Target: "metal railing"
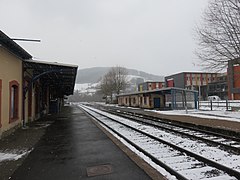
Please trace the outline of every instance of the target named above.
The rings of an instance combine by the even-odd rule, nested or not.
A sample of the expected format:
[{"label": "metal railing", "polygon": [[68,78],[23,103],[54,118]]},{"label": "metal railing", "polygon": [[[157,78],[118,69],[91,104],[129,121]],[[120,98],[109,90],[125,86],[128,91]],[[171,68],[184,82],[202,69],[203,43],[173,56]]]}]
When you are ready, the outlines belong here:
[{"label": "metal railing", "polygon": [[233,111],[240,110],[240,100],[222,100],[218,101],[199,101],[199,109],[205,110],[203,109],[210,110],[222,110]]}]

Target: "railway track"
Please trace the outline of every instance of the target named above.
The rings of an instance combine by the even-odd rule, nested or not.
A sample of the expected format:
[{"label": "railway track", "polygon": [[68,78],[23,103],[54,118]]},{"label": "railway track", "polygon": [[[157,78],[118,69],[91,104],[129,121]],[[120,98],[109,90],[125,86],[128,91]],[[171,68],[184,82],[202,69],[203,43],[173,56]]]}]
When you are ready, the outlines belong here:
[{"label": "railway track", "polygon": [[[158,128],[153,125],[147,125],[114,115],[89,107],[81,106],[85,111],[106,127],[125,140],[139,151],[146,155],[147,157],[151,158],[153,162],[164,168],[179,179],[202,179],[206,178],[221,179],[240,179],[240,170],[239,163],[240,157],[238,156],[216,148],[213,148],[207,144],[203,145],[204,143],[192,140],[192,139],[171,134]],[[227,158],[227,161],[232,163],[224,163],[224,160],[219,159],[219,155]],[[207,151],[214,150],[212,153]]]},{"label": "railway track", "polygon": [[101,109],[106,112],[130,119],[134,121],[140,122],[144,124],[155,126],[162,129],[167,131],[174,132],[180,135],[201,140],[216,146],[218,146],[227,151],[232,151],[240,155],[240,138],[229,136],[226,135],[213,132],[199,129],[187,126],[177,124],[173,124],[170,122],[162,121],[162,120],[155,117],[148,116],[146,115],[129,112],[118,110],[111,110]]}]

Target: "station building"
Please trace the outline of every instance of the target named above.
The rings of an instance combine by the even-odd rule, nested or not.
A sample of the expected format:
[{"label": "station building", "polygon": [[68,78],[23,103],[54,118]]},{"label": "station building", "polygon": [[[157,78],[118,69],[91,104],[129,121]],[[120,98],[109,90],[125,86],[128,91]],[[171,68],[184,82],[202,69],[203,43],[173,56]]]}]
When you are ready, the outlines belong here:
[{"label": "station building", "polygon": [[59,112],[63,104],[64,96],[67,95],[73,94],[74,86],[78,66],[72,65],[45,62],[32,60],[32,56],[0,30],[0,137],[5,134],[9,133],[16,128],[22,125],[24,126],[29,122],[37,119],[47,114]]},{"label": "station building", "polygon": [[131,93],[121,94],[117,96],[119,106],[135,107],[149,109],[169,110],[180,109],[184,109],[185,107],[189,108],[193,108],[197,109],[198,92],[193,90],[181,89],[183,88],[168,87],[170,88],[164,88],[146,91],[140,91]]}]

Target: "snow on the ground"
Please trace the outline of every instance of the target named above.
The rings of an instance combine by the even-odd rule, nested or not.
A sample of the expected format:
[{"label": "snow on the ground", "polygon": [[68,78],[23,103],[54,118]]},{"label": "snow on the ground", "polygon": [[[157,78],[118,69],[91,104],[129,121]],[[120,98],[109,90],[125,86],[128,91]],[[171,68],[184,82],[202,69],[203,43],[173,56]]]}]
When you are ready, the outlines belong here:
[{"label": "snow on the ground", "polygon": [[83,90],[87,89],[90,84],[88,83],[84,83],[82,84],[75,84],[75,85],[74,89],[77,90]]},{"label": "snow on the ground", "polygon": [[[158,165],[151,160],[151,159],[141,152],[131,145],[126,141],[115,133],[106,127],[105,125],[101,124],[99,124],[113,135],[119,140],[132,151],[140,157],[145,161],[151,166],[157,170],[157,171],[168,179],[170,180],[174,180],[178,179],[176,177],[172,175],[163,168]],[[84,109],[88,112],[88,108],[87,110],[84,106],[79,105],[80,107]]]},{"label": "snow on the ground", "polygon": [[90,94],[88,95],[94,94],[96,93],[98,85],[100,84],[98,83],[84,83],[82,84],[75,84],[75,85],[74,89],[79,91],[79,93]]},{"label": "snow on the ground", "polygon": [[24,151],[20,153],[3,152],[0,152],[0,162],[4,161],[17,160],[30,153],[32,150],[26,151],[28,150]]},{"label": "snow on the ground", "polygon": [[77,90],[81,90],[94,89],[100,84],[98,83],[89,83],[77,84],[76,82],[74,89]]},{"label": "snow on the ground", "polygon": [[[209,147],[206,143],[192,140],[185,137],[182,137],[173,133],[166,132],[163,130],[146,125],[139,124],[136,122],[129,121],[128,119],[120,117],[92,108],[87,107],[101,113],[120,122],[136,128],[154,136],[164,140],[173,144],[177,144],[179,146],[206,158],[217,162],[226,166],[234,169],[238,172],[240,169],[238,165],[239,160],[239,156],[222,150],[217,147],[213,146]],[[112,128],[119,132],[124,136],[130,137],[130,138],[134,139],[134,143],[138,144],[141,147],[146,150],[151,154],[152,154],[156,157],[161,161],[166,161],[168,165],[174,166],[175,159],[173,157],[172,159],[167,156],[172,153],[168,152],[164,153],[160,152],[159,147],[150,141],[146,141],[146,139],[141,140],[137,138],[137,133],[129,132],[120,125],[110,121],[106,120],[104,116],[103,118],[96,116],[102,121],[107,124]],[[190,163],[184,164],[185,163],[180,163],[182,169],[188,169]],[[198,172],[194,172],[186,175],[191,178],[189,179],[197,179],[193,176]],[[198,174],[203,174],[204,169],[196,169],[199,171]],[[152,165],[148,159],[143,158],[147,162]],[[138,151],[132,150],[137,154],[141,155]],[[162,172],[161,168],[158,172]],[[147,145],[146,142],[150,142]],[[166,158],[165,155],[168,157]]]},{"label": "snow on the ground", "polygon": [[130,81],[133,79],[139,79],[137,78],[142,79],[145,81],[147,80],[144,78],[145,77],[134,75],[127,75],[127,80]]}]

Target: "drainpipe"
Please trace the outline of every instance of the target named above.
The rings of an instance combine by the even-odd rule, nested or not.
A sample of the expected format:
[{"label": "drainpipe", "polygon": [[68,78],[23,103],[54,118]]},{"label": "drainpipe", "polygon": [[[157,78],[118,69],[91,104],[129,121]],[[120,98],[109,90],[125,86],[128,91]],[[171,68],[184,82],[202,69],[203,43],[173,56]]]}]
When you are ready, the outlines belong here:
[{"label": "drainpipe", "polygon": [[26,95],[25,91],[27,90],[25,90],[25,86],[24,71],[25,73],[24,68],[24,64],[22,61],[22,127],[25,128],[26,127],[25,116],[25,103]]}]

